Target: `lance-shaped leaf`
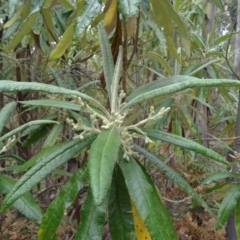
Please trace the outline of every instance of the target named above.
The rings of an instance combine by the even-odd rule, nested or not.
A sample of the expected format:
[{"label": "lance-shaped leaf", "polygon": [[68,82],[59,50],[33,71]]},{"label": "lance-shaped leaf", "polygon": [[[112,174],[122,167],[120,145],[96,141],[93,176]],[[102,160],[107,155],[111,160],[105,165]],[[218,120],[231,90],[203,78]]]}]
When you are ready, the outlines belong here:
[{"label": "lance-shaped leaf", "polygon": [[221,228],[225,223],[228,219],[235,208],[240,197],[240,183],[236,184],[234,184],[230,190],[227,193],[221,203],[220,208],[218,213],[216,226],[217,228]]},{"label": "lance-shaped leaf", "polygon": [[131,213],[131,206],[130,197],[127,190],[123,175],[120,168],[117,163],[114,170],[111,188],[109,193],[108,208],[109,229],[111,235],[111,239],[116,240],[134,240],[134,232],[133,217]]},{"label": "lance-shaped leaf", "polygon": [[224,172],[217,172],[219,173],[211,174],[202,181],[201,185],[209,184],[215,181],[216,181],[226,178],[240,178],[240,174],[236,173]]},{"label": "lance-shaped leaf", "polygon": [[72,203],[80,190],[86,183],[88,179],[89,174],[88,173],[88,167],[86,163],[81,167],[81,168],[77,170],[67,184],[64,185],[61,189],[59,194],[51,203],[47,209],[45,215],[44,213],[43,218],[40,226],[38,232],[38,239],[40,240],[44,240],[48,239],[49,240],[53,239],[55,233],[61,221],[64,214],[65,209],[67,209]]},{"label": "lance-shaped leaf", "polygon": [[70,45],[71,45],[74,31],[74,24],[71,24],[66,30],[63,35],[59,42],[58,42],[56,46],[53,50],[49,56],[49,59],[50,61],[53,60],[60,58],[65,52]]},{"label": "lance-shaped leaf", "polygon": [[137,163],[133,157],[130,157],[129,162],[123,159],[123,152],[124,151],[120,150],[120,166],[122,170],[128,190],[131,199],[135,206],[137,211],[141,217],[150,234],[151,238],[155,240],[169,239],[173,240],[177,238],[170,215],[161,201],[155,187],[154,186],[151,181],[145,174],[142,169]]},{"label": "lance-shaped leaf", "polygon": [[25,91],[29,91],[29,90],[33,91],[48,92],[46,93],[59,94],[68,95],[80,97],[84,99],[85,100],[90,101],[96,105],[97,106],[104,112],[106,112],[105,108],[96,100],[93,98],[83,93],[73,90],[68,89],[61,87],[56,86],[42,83],[32,82],[31,83],[27,82],[19,82],[7,80],[1,80],[0,83],[0,93],[3,92],[8,92]]},{"label": "lance-shaped leaf", "polygon": [[135,149],[144,156],[148,159],[162,171],[164,172],[164,174],[172,180],[179,185],[180,189],[181,188],[194,198],[194,199],[211,213],[213,212],[211,210],[206,203],[200,196],[189,184],[186,180],[181,177],[179,173],[178,173],[167,165],[162,161],[155,156],[150,153],[146,150],[136,145],[135,144]]},{"label": "lance-shaped leaf", "polygon": [[224,164],[229,164],[229,162],[222,156],[214,151],[203,146],[193,141],[174,134],[172,134],[165,132],[156,130],[148,129],[142,129],[147,135],[149,137],[155,139],[160,140],[171,143],[178,146],[183,148],[188,149],[197,153],[201,154],[205,156],[213,159]]},{"label": "lance-shaped leaf", "polygon": [[92,239],[97,240],[101,240],[102,238],[103,228],[105,220],[106,211],[107,205],[107,198],[102,204],[98,205],[95,205],[91,189],[90,190],[89,188],[87,197],[83,206],[80,213],[81,219],[79,227],[77,230],[74,240],[88,240]]},{"label": "lance-shaped leaf", "polygon": [[102,6],[99,1],[93,0],[85,0],[84,2],[84,6],[83,11],[82,11],[80,16],[78,18],[77,16],[76,22],[77,26],[76,27],[77,34],[80,35],[90,24],[95,14],[99,13],[99,10],[100,12]]},{"label": "lance-shaped leaf", "polygon": [[80,110],[80,105],[78,105],[72,102],[67,101],[63,101],[55,99],[54,100],[48,99],[41,99],[39,100],[34,100],[24,101],[20,101],[21,104],[33,106],[38,106],[55,107],[68,109],[78,111]]},{"label": "lance-shaped leaf", "polygon": [[105,30],[102,24],[101,23],[98,25],[98,29],[100,45],[103,60],[103,64],[104,78],[105,78],[107,93],[108,91],[109,100],[111,103],[111,87],[113,79],[114,69],[114,64],[111,50],[108,38]]},{"label": "lance-shaped leaf", "polygon": [[175,93],[183,90],[188,88],[199,87],[210,87],[215,86],[213,87],[223,86],[227,87],[236,86],[240,87],[240,83],[238,80],[222,79],[199,79],[194,77],[177,75],[175,76],[158,80],[150,82],[138,88],[129,95],[126,100],[127,104],[122,107],[122,109],[126,109],[130,107],[132,105],[139,102],[159,96],[163,96]]},{"label": "lance-shaped leaf", "polygon": [[36,8],[35,10],[31,12],[23,22],[19,28],[18,30],[13,37],[13,38],[8,45],[7,44],[6,50],[9,51],[17,46],[24,36],[28,34],[34,22],[38,16],[39,14],[39,8]]},{"label": "lance-shaped leaf", "polygon": [[16,105],[16,102],[11,102],[7,104],[1,109],[0,114],[0,135],[2,131],[4,126],[9,119]]},{"label": "lance-shaped leaf", "polygon": [[37,125],[54,124],[58,124],[58,122],[50,120],[33,120],[35,121],[31,121],[24,124],[17,128],[16,128],[9,132],[4,135],[5,136],[0,137],[0,141],[3,141],[9,138],[14,135],[30,126]]},{"label": "lance-shaped leaf", "polygon": [[46,176],[61,165],[77,154],[83,149],[93,142],[96,136],[91,136],[82,140],[74,140],[60,144],[59,144],[57,149],[53,147],[54,151],[43,151],[43,154],[39,153],[36,165],[32,167],[29,171],[22,176],[7,195],[4,200],[1,206],[0,211],[2,211],[6,209],[16,201],[20,197],[26,192],[28,191],[39,182]]},{"label": "lance-shaped leaf", "polygon": [[[42,211],[40,207],[35,201],[33,197],[30,193],[31,192],[27,192],[13,204],[13,207],[17,209],[18,211],[29,219],[39,224],[42,218]],[[0,174],[0,192],[4,194],[5,195],[12,189],[16,182],[15,180],[7,176]]]},{"label": "lance-shaped leaf", "polygon": [[106,197],[111,184],[112,175],[115,163],[117,159],[118,152],[120,144],[120,135],[119,130],[115,127],[110,128],[110,129],[102,131],[97,138],[93,143],[90,150],[89,157],[89,166],[90,178],[91,182],[90,183],[92,190],[95,203],[100,205]]}]

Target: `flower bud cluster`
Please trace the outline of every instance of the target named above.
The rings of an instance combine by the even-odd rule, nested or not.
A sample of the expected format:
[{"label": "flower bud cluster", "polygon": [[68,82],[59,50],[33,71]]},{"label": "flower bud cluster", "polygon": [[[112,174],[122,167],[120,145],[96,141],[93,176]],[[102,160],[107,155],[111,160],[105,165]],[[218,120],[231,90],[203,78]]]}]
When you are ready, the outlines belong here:
[{"label": "flower bud cluster", "polygon": [[14,135],[8,139],[6,145],[4,146],[3,147],[1,151],[0,150],[0,154],[8,151],[11,149],[12,145],[15,141],[16,140],[16,136]]}]

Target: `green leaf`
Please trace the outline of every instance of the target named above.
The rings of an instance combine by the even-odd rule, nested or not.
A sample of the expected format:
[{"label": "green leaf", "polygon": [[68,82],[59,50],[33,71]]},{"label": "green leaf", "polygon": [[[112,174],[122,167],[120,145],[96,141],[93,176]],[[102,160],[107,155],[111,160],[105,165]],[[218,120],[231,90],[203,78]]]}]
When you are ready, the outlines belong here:
[{"label": "green leaf", "polygon": [[102,238],[103,228],[105,220],[106,211],[107,203],[107,198],[102,204],[98,205],[95,205],[93,195],[91,191],[89,188],[87,197],[83,206],[80,213],[81,219],[79,227],[77,230],[74,240],[88,240],[92,239],[97,240],[101,240]]},{"label": "green leaf", "polygon": [[167,165],[162,161],[150,153],[146,150],[136,145],[135,144],[135,149],[144,156],[148,159],[162,171],[164,172],[164,174],[172,180],[179,185],[180,189],[181,188],[194,198],[194,199],[211,213],[213,212],[211,210],[206,203],[201,197],[189,184],[186,180],[181,177],[179,173],[178,173]]},{"label": "green leaf", "polygon": [[26,147],[32,145],[34,143],[35,143],[47,135],[51,130],[53,126],[52,123],[50,126],[50,124],[48,125],[44,125],[40,126],[37,130],[33,131],[22,144],[22,147]]},{"label": "green leaf", "polygon": [[34,100],[24,101],[20,101],[21,104],[33,106],[44,106],[55,107],[69,109],[71,110],[80,111],[80,106],[72,102],[68,101],[63,101],[55,99],[53,100],[43,99],[39,99],[41,100]]},{"label": "green leaf", "polygon": [[111,50],[107,34],[102,23],[101,22],[98,26],[98,30],[99,36],[100,46],[103,59],[103,66],[104,76],[106,84],[106,87],[108,94],[110,102],[111,102],[112,97],[111,96],[111,87],[113,78],[114,70],[114,64]]},{"label": "green leaf", "polygon": [[90,178],[91,182],[90,183],[92,190],[95,203],[99,205],[104,201],[107,195],[109,188],[111,184],[112,175],[115,163],[117,160],[117,156],[120,144],[120,135],[119,130],[115,127],[110,128],[110,129],[102,131],[97,138],[93,143],[90,150],[89,157],[89,166]]},{"label": "green leaf", "polygon": [[71,45],[74,31],[74,24],[71,24],[66,30],[60,40],[57,44],[56,46],[50,54],[49,57],[49,61],[51,61],[59,58],[66,52],[67,48]]},{"label": "green leaf", "polygon": [[240,178],[240,174],[236,173],[224,172],[217,172],[219,173],[215,173],[210,175],[202,181],[201,185],[204,185],[209,184],[216,181],[226,178]]},{"label": "green leaf", "polygon": [[79,17],[77,17],[76,21],[77,27],[76,25],[77,34],[79,35],[90,25],[91,21],[95,14],[99,13],[100,9],[101,11],[102,5],[98,2],[100,1],[92,0],[85,0],[84,3],[84,7],[83,11]]},{"label": "green leaf", "polygon": [[225,223],[228,219],[235,208],[240,197],[240,183],[236,183],[238,184],[234,184],[230,190],[227,193],[221,203],[217,218],[216,228],[221,228]]},{"label": "green leaf", "polygon": [[64,211],[71,205],[78,193],[83,187],[87,182],[89,176],[88,171],[88,167],[86,163],[81,167],[81,168],[76,171],[75,172],[70,180],[62,187],[58,196],[51,202],[42,218],[41,224],[38,231],[38,240],[46,240],[46,239],[50,240],[53,238],[58,227],[61,222],[62,218],[64,215]]},{"label": "green leaf", "polygon": [[223,5],[221,0],[212,0],[212,1],[216,7],[217,7],[222,10],[223,10]]},{"label": "green leaf", "polygon": [[16,102],[12,102],[8,103],[1,109],[0,114],[0,136],[2,132],[2,131],[4,127],[4,126],[9,119],[12,113],[15,108],[16,104]]},{"label": "green leaf", "polygon": [[166,61],[158,54],[154,52],[149,52],[148,55],[152,58],[153,58],[158,61],[161,66],[162,64],[162,66],[169,75],[172,76],[173,74],[171,69]]},{"label": "green leaf", "polygon": [[122,107],[122,110],[129,108],[132,105],[139,102],[159,96],[163,96],[175,93],[183,90],[188,88],[199,87],[209,87],[213,86],[215,87],[222,86],[229,87],[236,86],[240,86],[240,82],[238,80],[222,79],[199,79],[194,77],[177,75],[173,77],[163,78],[165,79],[163,79],[150,82],[140,87],[135,90],[128,96],[126,100],[127,104]]},{"label": "green leaf", "polygon": [[124,19],[128,19],[127,18],[135,15],[135,16],[137,15],[139,11],[139,7],[141,3],[141,0],[120,0],[122,1],[118,1],[118,6],[119,10],[122,15]]},{"label": "green leaf", "polygon": [[235,210],[235,225],[236,233],[239,240],[240,238],[240,199],[238,199]]},{"label": "green leaf", "polygon": [[23,22],[16,33],[13,37],[13,38],[7,46],[6,49],[6,51],[9,51],[17,46],[25,35],[27,35],[36,19],[38,16],[39,12],[39,8],[36,8],[36,9],[29,14],[29,15]]},{"label": "green leaf", "polygon": [[4,200],[1,206],[0,211],[2,211],[6,209],[12,204],[20,197],[34,186],[55,169],[67,161],[86,147],[95,139],[95,136],[91,136],[83,140],[74,140],[60,144],[59,144],[57,149],[53,148],[55,150],[51,152],[49,151],[43,151],[43,154],[39,153],[38,155],[37,164],[30,169],[26,174],[22,176],[7,195]]},{"label": "green leaf", "polygon": [[135,240],[133,217],[131,213],[132,209],[129,195],[125,184],[123,175],[120,168],[118,164],[116,164],[114,169],[112,183],[109,195],[108,206],[108,210],[109,228],[112,240],[118,239],[117,240]]},{"label": "green leaf", "polygon": [[17,155],[13,154],[6,154],[4,155],[0,155],[0,159],[8,158],[12,158],[19,162],[19,163],[23,163],[22,164],[26,162],[25,160]]},{"label": "green leaf", "polygon": [[27,122],[27,123],[20,126],[21,127],[16,128],[4,135],[5,136],[0,137],[0,141],[3,141],[9,138],[15,134],[16,134],[21,131],[30,126],[36,125],[47,124],[58,124],[58,122],[50,120],[35,120],[33,121]]},{"label": "green leaf", "polygon": [[59,125],[54,125],[48,136],[45,141],[42,147],[43,148],[50,147],[48,146],[53,146],[56,142],[63,129],[63,125],[61,124],[57,124]]},{"label": "green leaf", "polygon": [[120,166],[122,170],[128,190],[130,197],[143,221],[149,232],[152,239],[157,240],[169,239],[173,240],[177,238],[170,215],[161,201],[154,185],[151,180],[137,163],[134,158],[130,157],[130,161],[123,160],[123,152],[121,149],[120,154]]},{"label": "green leaf", "polygon": [[148,129],[142,129],[149,137],[171,143],[178,146],[198,153],[213,159],[217,161],[228,165],[229,163],[224,157],[214,151],[203,146],[193,141],[174,134],[171,134],[166,132]]},{"label": "green leaf", "polygon": [[102,111],[106,111],[104,107],[98,101],[83,93],[73,90],[67,89],[62,87],[58,87],[53,85],[46,84],[34,82],[28,83],[30,82],[20,82],[5,80],[1,80],[0,83],[0,93],[3,92],[7,92],[26,91],[37,91],[50,93],[54,94],[58,94],[69,95],[74,96],[74,95],[82,98],[88,101],[90,101],[100,108]]},{"label": "green leaf", "polygon": [[[18,211],[29,219],[39,224],[42,218],[42,211],[40,207],[35,201],[33,197],[30,193],[31,192],[26,192],[21,198],[17,199],[17,200],[13,205],[13,207],[17,209]],[[15,180],[7,176],[0,174],[0,191],[5,195],[13,188],[16,182]]]}]

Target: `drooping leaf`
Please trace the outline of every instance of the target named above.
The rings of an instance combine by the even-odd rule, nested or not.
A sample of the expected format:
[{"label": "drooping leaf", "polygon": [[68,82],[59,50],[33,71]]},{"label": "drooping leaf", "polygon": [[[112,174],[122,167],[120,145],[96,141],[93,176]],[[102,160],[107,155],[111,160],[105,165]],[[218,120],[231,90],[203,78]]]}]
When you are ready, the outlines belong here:
[{"label": "drooping leaf", "polygon": [[107,33],[108,34],[112,32],[116,25],[117,13],[117,0],[107,0],[105,6],[105,10],[104,8],[105,15],[103,23],[105,29]]},{"label": "drooping leaf", "polygon": [[30,13],[28,17],[24,20],[18,30],[13,37],[13,38],[8,45],[7,44],[6,50],[9,51],[17,46],[24,36],[27,35],[31,28],[34,22],[38,16],[39,14],[39,8],[36,8],[35,10]]},{"label": "drooping leaf", "polygon": [[220,172],[212,174],[211,174],[202,181],[201,185],[204,185],[209,184],[216,181],[226,178],[240,178],[240,174],[236,173],[226,172]]},{"label": "drooping leaf", "polygon": [[70,180],[62,187],[58,196],[51,202],[46,211],[41,222],[41,224],[38,231],[38,239],[41,240],[46,240],[46,239],[50,240],[53,238],[56,231],[61,221],[64,214],[65,209],[66,209],[71,205],[81,188],[85,185],[87,181],[89,176],[88,171],[88,167],[85,163],[82,167],[75,172]]},{"label": "drooping leaf", "polygon": [[54,100],[48,99],[41,99],[37,100],[21,101],[20,102],[21,104],[33,106],[42,106],[55,107],[68,109],[78,111],[80,110],[80,106],[72,102],[68,101],[63,101],[55,99]]},{"label": "drooping leaf", "polygon": [[156,157],[146,150],[136,145],[135,144],[135,148],[136,150],[147,158],[162,171],[164,172],[164,174],[172,180],[179,185],[180,189],[181,188],[194,198],[194,199],[211,213],[213,212],[211,210],[206,203],[189,184],[186,180],[181,177],[179,173],[178,173],[167,165],[162,161]]},{"label": "drooping leaf", "polygon": [[20,197],[26,192],[28,191],[52,171],[60,166],[82,150],[90,144],[95,138],[95,136],[91,136],[82,140],[73,140],[65,143],[59,144],[57,149],[53,148],[55,150],[51,152],[49,151],[43,151],[44,154],[39,153],[38,155],[37,164],[30,169],[26,174],[22,176],[7,195],[4,200],[1,206],[0,211],[2,211],[6,209],[10,206]]},{"label": "drooping leaf", "polygon": [[110,129],[102,131],[97,138],[93,143],[90,149],[89,158],[90,183],[92,190],[95,203],[99,205],[104,201],[106,197],[111,184],[112,175],[115,163],[117,160],[117,156],[120,144],[120,135],[119,130],[115,127],[110,128]]},{"label": "drooping leaf", "polygon": [[11,103],[8,103],[1,109],[0,114],[0,134],[1,134],[4,127],[4,126],[9,119],[16,105],[16,102],[9,102]]},{"label": "drooping leaf", "polygon": [[240,86],[240,82],[238,80],[222,79],[199,79],[194,77],[177,75],[176,76],[150,82],[138,88],[131,93],[126,99],[127,104],[122,107],[122,109],[126,109],[130,107],[132,105],[139,102],[159,96],[163,96],[175,93],[183,90],[188,88],[197,87],[208,87],[215,86],[213,87],[223,86],[227,87],[234,86]]},{"label": "drooping leaf", "polygon": [[137,211],[141,217],[150,234],[151,238],[155,240],[169,239],[173,240],[177,238],[170,215],[161,201],[155,187],[152,183],[150,177],[148,178],[143,171],[141,167],[137,164],[136,160],[131,156],[129,161],[127,161],[123,158],[123,152],[121,149],[119,160],[120,166],[124,176],[126,185],[131,199],[135,206]]},{"label": "drooping leaf", "polygon": [[91,189],[90,190],[89,188],[87,197],[83,206],[80,213],[81,219],[79,227],[77,230],[76,234],[74,239],[77,240],[89,239],[101,240],[102,238],[103,226],[104,226],[106,210],[107,206],[107,198],[99,205],[95,205],[95,203]]},{"label": "drooping leaf", "polygon": [[[29,219],[39,224],[42,218],[42,211],[39,205],[38,205],[33,197],[30,193],[31,192],[27,192],[13,204],[13,207],[17,209],[18,211]],[[0,192],[4,194],[5,195],[13,188],[16,182],[15,180],[8,176],[0,174]]]},{"label": "drooping leaf", "polygon": [[144,223],[141,217],[136,209],[136,208],[133,202],[132,203],[132,213],[134,218],[134,222],[135,234],[137,239],[142,239],[151,240],[151,238],[149,232]]},{"label": "drooping leaf", "polygon": [[77,34],[79,35],[90,25],[91,21],[95,14],[99,13],[99,10],[100,12],[102,6],[99,1],[93,0],[85,0],[84,3],[84,8],[81,14],[76,20],[76,26]]},{"label": "drooping leaf", "polygon": [[26,162],[24,159],[17,155],[13,154],[6,154],[4,155],[0,155],[0,159],[9,158],[15,159],[17,161],[22,164]]},{"label": "drooping leaf", "polygon": [[28,83],[30,82],[19,82],[7,80],[1,80],[0,83],[0,92],[7,92],[26,91],[30,91],[28,90],[35,91],[46,92],[54,94],[61,94],[74,96],[74,95],[82,98],[93,103],[101,109],[105,109],[98,101],[91,97],[83,93],[77,91],[64,88],[55,86],[53,85],[46,84],[34,82]]},{"label": "drooping leaf", "polygon": [[227,192],[224,198],[221,203],[220,208],[218,212],[216,227],[219,228],[221,228],[225,223],[228,219],[235,208],[236,208],[237,202],[239,200],[240,196],[240,183],[236,183],[238,184],[234,184],[231,189]]},{"label": "drooping leaf", "polygon": [[1,137],[0,136],[0,141],[3,141],[9,138],[14,135],[30,126],[36,125],[40,125],[44,124],[42,125],[51,124],[58,124],[58,122],[50,120],[33,120],[35,121],[31,121],[24,124],[19,127],[18,127],[7,133]]},{"label": "drooping leaf", "polygon": [[121,240],[134,240],[134,234],[133,217],[131,213],[131,206],[130,197],[127,190],[121,170],[118,164],[116,164],[114,169],[112,183],[111,188],[109,193],[108,208],[109,229],[111,235],[111,239],[116,240],[114,239]]},{"label": "drooping leaf", "polygon": [[149,129],[142,129],[149,137],[171,143],[178,146],[201,154],[205,156],[213,159],[224,164],[226,164],[228,165],[229,163],[224,157],[214,151],[203,146],[202,145],[195,142],[186,138],[173,134],[161,131]]},{"label": "drooping leaf", "polygon": [[66,30],[60,40],[57,44],[56,46],[50,54],[49,57],[49,61],[55,60],[59,58],[66,52],[67,48],[71,45],[74,31],[74,24],[71,24]]}]

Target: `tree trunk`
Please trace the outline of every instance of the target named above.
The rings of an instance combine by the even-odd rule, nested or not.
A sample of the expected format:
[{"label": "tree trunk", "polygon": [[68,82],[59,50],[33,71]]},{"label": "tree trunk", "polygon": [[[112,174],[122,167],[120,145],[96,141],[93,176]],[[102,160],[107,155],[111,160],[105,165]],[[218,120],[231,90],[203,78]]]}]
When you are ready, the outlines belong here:
[{"label": "tree trunk", "polygon": [[[235,53],[234,68],[235,72],[238,77],[239,80],[240,78],[240,14],[239,14],[237,14],[237,19],[236,30],[237,32],[235,40]],[[235,226],[235,211],[233,211],[227,223],[226,230],[226,235],[228,240],[237,240],[237,236]],[[240,92],[239,90],[238,107],[236,125],[236,137],[237,137],[234,142],[234,150],[239,153],[240,153],[240,137],[239,139],[240,133]],[[237,172],[238,170],[237,165],[233,165],[232,170],[232,172]],[[237,13],[238,12],[239,13],[240,9],[240,0],[237,1],[238,7]]]}]

